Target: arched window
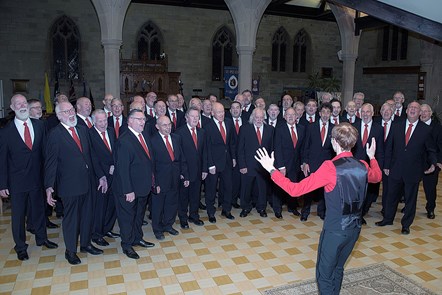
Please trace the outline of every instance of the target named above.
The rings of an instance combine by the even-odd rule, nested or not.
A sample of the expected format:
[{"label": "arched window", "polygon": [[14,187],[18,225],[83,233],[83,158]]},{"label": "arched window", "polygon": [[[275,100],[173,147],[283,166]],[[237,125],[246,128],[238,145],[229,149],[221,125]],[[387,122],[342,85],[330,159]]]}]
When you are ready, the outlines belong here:
[{"label": "arched window", "polygon": [[286,68],[286,60],[288,39],[288,34],[286,30],[281,26],[275,33],[272,39],[272,71],[285,72]]},{"label": "arched window", "polygon": [[308,56],[307,57],[308,52],[309,40],[307,32],[303,29],[301,29],[297,34],[294,39],[293,62],[293,72],[306,72]]},{"label": "arched window", "polygon": [[163,39],[159,29],[157,27],[153,22],[150,21],[143,25],[143,26],[139,33],[137,41],[138,45],[138,59],[149,59],[153,60],[155,59],[159,59],[162,51],[161,45]]},{"label": "arched window", "polygon": [[52,71],[54,78],[58,76],[58,78],[71,80],[72,79],[79,79],[80,75],[80,36],[78,28],[70,18],[64,15],[55,21],[51,29],[52,55]]},{"label": "arched window", "polygon": [[388,25],[382,29],[382,61],[388,61],[405,60],[407,59],[408,43],[408,31],[397,27],[392,25]]},{"label": "arched window", "polygon": [[216,33],[213,39],[212,46],[212,81],[218,81],[222,80],[223,74],[223,70],[224,66],[233,66],[233,57],[234,39],[233,35],[228,28],[222,26]]}]

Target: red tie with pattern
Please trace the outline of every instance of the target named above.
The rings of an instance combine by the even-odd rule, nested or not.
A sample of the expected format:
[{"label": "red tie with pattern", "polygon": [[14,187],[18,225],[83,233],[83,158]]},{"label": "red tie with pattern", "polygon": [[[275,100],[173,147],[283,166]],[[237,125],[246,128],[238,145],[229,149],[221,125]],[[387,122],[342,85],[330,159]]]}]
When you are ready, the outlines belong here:
[{"label": "red tie with pattern", "polygon": [[24,139],[25,143],[31,151],[32,149],[32,141],[29,128],[26,122],[23,123],[24,127]]},{"label": "red tie with pattern", "polygon": [[74,127],[70,127],[69,130],[71,131],[72,135],[73,138],[81,152],[82,152],[82,148],[80,140],[76,132]]},{"label": "red tie with pattern", "polygon": [[235,119],[235,129],[237,134],[239,134],[239,130],[240,128],[239,123],[239,119]]},{"label": "red tie with pattern", "polygon": [[388,123],[386,122],[384,122],[384,143],[386,141],[387,135],[387,127]]},{"label": "red tie with pattern", "polygon": [[226,133],[222,123],[223,123],[222,121],[218,121],[220,128],[220,132],[223,140],[226,145]]},{"label": "red tie with pattern", "polygon": [[172,118],[175,129],[177,126],[177,121],[175,112],[172,113]]},{"label": "red tie with pattern", "polygon": [[109,144],[106,138],[106,132],[101,132],[102,138],[105,145],[107,149],[111,152],[112,152]]},{"label": "red tie with pattern", "polygon": [[197,139],[197,137],[194,126],[192,129],[191,127],[192,133],[192,138],[194,142],[196,148],[198,148]]},{"label": "red tie with pattern", "polygon": [[407,145],[409,141],[411,135],[413,124],[410,123],[407,129],[405,137],[405,145]]},{"label": "red tie with pattern", "polygon": [[85,120],[88,127],[89,128],[93,127],[92,126],[92,125],[89,119],[88,120],[87,116]]},{"label": "red tie with pattern", "polygon": [[149,159],[151,158],[150,155],[148,148],[141,133],[139,135],[138,133],[139,140],[145,152],[149,158]]},{"label": "red tie with pattern", "polygon": [[294,126],[291,126],[291,136],[294,148],[296,148],[297,142],[297,137],[295,132],[294,131]]},{"label": "red tie with pattern", "polygon": [[323,123],[321,130],[321,141],[322,145],[324,144],[325,132],[326,123]]},{"label": "red tie with pattern", "polygon": [[368,124],[365,124],[364,132],[363,134],[362,143],[363,147],[365,147],[368,139]]},{"label": "red tie with pattern", "polygon": [[173,162],[174,160],[174,153],[171,145],[168,139],[168,136],[166,135],[164,136],[166,143],[166,147],[170,157]]},{"label": "red tie with pattern", "polygon": [[257,128],[256,131],[256,133],[259,145],[261,146],[262,142],[261,131],[260,133],[260,128]]},{"label": "red tie with pattern", "polygon": [[117,116],[115,126],[116,139],[117,138],[119,137],[119,132],[120,126],[119,119]]}]

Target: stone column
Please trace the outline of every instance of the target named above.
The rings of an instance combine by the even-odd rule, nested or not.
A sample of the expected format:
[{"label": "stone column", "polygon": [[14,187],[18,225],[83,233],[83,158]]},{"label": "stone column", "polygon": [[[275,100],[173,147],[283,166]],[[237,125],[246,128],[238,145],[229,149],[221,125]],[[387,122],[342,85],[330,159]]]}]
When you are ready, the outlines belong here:
[{"label": "stone column", "polygon": [[329,3],[331,9],[336,19],[340,33],[342,50],[338,54],[339,59],[343,62],[343,71],[341,87],[341,97],[344,106],[345,104],[352,99],[354,88],[354,84],[355,64],[358,54],[359,36],[355,36],[355,24],[354,22],[355,10],[345,7],[336,5]]},{"label": "stone column", "polygon": [[265,10],[271,1],[272,0],[225,0],[234,21],[237,45],[237,52],[239,56],[239,84],[238,91],[241,92],[246,89],[251,89],[252,83],[252,68],[253,56],[256,46],[256,37],[259,24]]},{"label": "stone column", "polygon": [[116,98],[120,96],[120,85],[119,76],[120,72],[119,63],[120,54],[119,54],[122,43],[122,32],[124,20],[128,7],[131,1],[129,0],[115,0],[111,1],[107,0],[91,0],[96,10],[100,25],[101,33],[101,41],[104,49],[105,61],[105,93],[113,94]]}]

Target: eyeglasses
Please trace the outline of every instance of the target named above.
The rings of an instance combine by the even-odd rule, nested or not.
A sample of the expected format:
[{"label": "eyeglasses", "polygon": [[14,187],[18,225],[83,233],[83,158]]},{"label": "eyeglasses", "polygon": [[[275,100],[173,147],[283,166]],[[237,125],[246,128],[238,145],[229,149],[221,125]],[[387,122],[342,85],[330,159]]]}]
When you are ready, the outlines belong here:
[{"label": "eyeglasses", "polygon": [[145,122],[146,120],[146,118],[144,117],[131,117],[129,118],[135,119],[139,121],[141,121]]},{"label": "eyeglasses", "polygon": [[71,109],[60,111],[57,113],[62,113],[67,115],[68,114],[73,114],[75,113],[75,109],[72,107]]}]

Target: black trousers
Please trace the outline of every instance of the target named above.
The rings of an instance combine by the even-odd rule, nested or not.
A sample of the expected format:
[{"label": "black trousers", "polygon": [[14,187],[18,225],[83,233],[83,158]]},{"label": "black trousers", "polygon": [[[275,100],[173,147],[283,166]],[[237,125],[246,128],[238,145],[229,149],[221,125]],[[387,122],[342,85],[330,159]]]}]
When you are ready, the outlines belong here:
[{"label": "black trousers", "polygon": [[198,211],[199,207],[200,198],[201,192],[201,180],[197,180],[190,183],[187,188],[182,184],[180,185],[179,196],[179,205],[178,214],[180,221],[184,222],[187,221],[188,217],[192,218],[196,220],[200,218]]},{"label": "black trousers", "polygon": [[324,218],[326,213],[324,212],[326,211],[324,197],[324,192],[323,188],[319,188],[319,189],[313,191],[302,196],[304,203],[301,211],[301,215],[307,217],[309,216],[311,209],[311,205],[314,199],[318,201],[317,208],[317,214],[322,218]]},{"label": "black trousers", "polygon": [[384,213],[384,220],[388,222],[393,222],[395,217],[399,202],[403,191],[404,195],[405,207],[404,214],[401,220],[402,227],[410,227],[413,222],[415,216],[418,191],[419,186],[419,182],[408,182],[401,179],[396,179],[389,176],[389,185],[387,201],[386,206]]},{"label": "black trousers", "polygon": [[178,202],[179,204],[178,195],[178,189],[171,189],[164,192],[162,191],[158,194],[152,196],[152,227],[154,234],[160,234],[166,231],[171,229],[176,219],[178,208]]},{"label": "black trousers", "polygon": [[14,248],[16,252],[25,251],[28,246],[26,242],[25,219],[27,211],[31,211],[30,215],[32,219],[31,222],[35,231],[36,244],[42,244],[47,238],[45,214],[45,201],[42,188],[27,192],[19,193],[11,193],[11,225],[13,238],[16,245]]},{"label": "black trousers", "polygon": [[92,238],[94,239],[103,238],[106,233],[112,230],[114,226],[116,220],[116,216],[115,199],[113,193],[110,188],[104,195],[100,190],[96,192],[95,202],[94,219],[94,224]]},{"label": "black trousers", "polygon": [[216,211],[215,204],[216,189],[217,187],[218,179],[220,179],[220,184],[219,191],[223,193],[222,209],[227,212],[230,212],[232,207],[232,169],[227,167],[221,172],[217,171],[214,175],[209,173],[205,180],[206,188],[206,194],[205,198],[208,216],[214,216]]},{"label": "black trousers", "polygon": [[265,210],[267,205],[267,184],[266,180],[262,174],[258,173],[255,175],[249,176],[251,174],[247,173],[241,175],[241,192],[240,205],[243,210],[252,211],[252,200],[253,188],[257,188],[258,197],[256,201],[256,207],[257,211]]},{"label": "black trousers", "polygon": [[436,205],[437,189],[438,179],[440,170],[437,166],[435,170],[433,173],[428,174],[424,174],[423,179],[423,186],[427,203],[426,204],[426,208],[427,212],[434,212]]}]

